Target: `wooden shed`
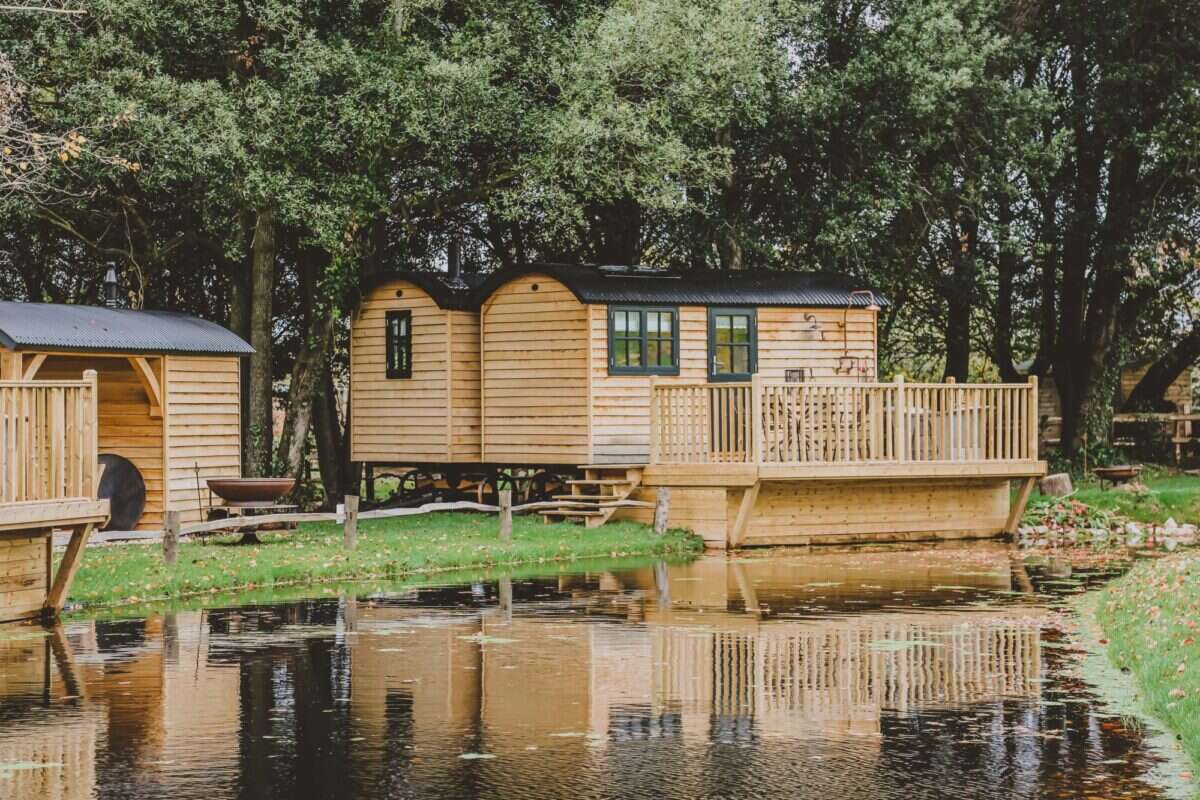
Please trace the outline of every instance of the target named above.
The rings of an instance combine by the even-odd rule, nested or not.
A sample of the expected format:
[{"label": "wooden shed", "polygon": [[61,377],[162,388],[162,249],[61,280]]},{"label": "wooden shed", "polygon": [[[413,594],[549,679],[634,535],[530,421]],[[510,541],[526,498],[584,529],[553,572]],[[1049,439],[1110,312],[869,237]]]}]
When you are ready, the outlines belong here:
[{"label": "wooden shed", "polygon": [[[241,476],[240,359],[254,352],[247,343],[219,325],[181,313],[88,306],[0,301],[0,380],[53,381],[76,378],[87,369],[98,372],[98,450],[103,464],[108,456],[128,460],[136,476],[106,468],[100,482],[99,497],[112,499],[110,528],[158,529],[165,510],[181,510],[183,522],[200,521],[207,498],[206,478]],[[144,485],[144,507],[137,515],[138,493],[130,489],[139,476]]]},{"label": "wooden shed", "polygon": [[749,380],[752,375],[797,383],[837,380],[869,382],[877,379],[876,330],[880,299],[842,275],[790,272],[668,272],[651,268],[541,265],[494,274],[481,289],[482,457],[487,463],[646,464],[650,455],[650,381],[730,383]]},{"label": "wooden shed", "polygon": [[350,348],[351,376],[351,459],[371,465],[470,464],[480,462],[480,337],[478,307],[471,288],[480,278],[476,275],[409,271],[382,274],[369,281],[352,322]]}]

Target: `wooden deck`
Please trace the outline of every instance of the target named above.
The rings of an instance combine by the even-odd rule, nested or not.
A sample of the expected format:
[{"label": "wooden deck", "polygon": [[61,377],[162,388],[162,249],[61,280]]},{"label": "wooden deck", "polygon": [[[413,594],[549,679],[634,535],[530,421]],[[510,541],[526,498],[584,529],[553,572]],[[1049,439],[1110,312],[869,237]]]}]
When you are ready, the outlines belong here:
[{"label": "wooden deck", "polygon": [[[80,381],[0,381],[0,621],[55,615],[61,610],[91,531],[108,519],[108,500],[97,500],[97,375],[89,370]],[[54,569],[52,531],[68,529],[73,533],[56,573]]]},{"label": "wooden deck", "polygon": [[[795,383],[756,381],[745,383],[655,383],[651,388],[651,457],[634,498],[649,499],[659,486],[673,488],[671,523],[695,529],[711,546],[834,543],[993,536],[1014,529],[1036,478],[1046,473],[1045,463],[1037,459],[1037,380],[1025,384]],[[1010,480],[1022,481],[1017,503],[1009,504]],[[634,510],[619,516],[639,518]]]}]

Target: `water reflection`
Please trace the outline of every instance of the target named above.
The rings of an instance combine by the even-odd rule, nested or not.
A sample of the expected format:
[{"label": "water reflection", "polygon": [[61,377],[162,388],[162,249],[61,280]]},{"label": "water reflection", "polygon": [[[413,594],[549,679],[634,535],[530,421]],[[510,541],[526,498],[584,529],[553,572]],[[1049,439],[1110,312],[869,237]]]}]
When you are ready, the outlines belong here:
[{"label": "water reflection", "polygon": [[0,796],[17,800],[44,798],[746,797],[776,795],[839,798],[1161,796],[1144,777],[1157,758],[1073,676],[1055,612],[1034,587],[1060,578],[1014,566],[1005,548],[991,546],[909,551],[791,553],[744,559],[707,558],[691,565],[407,591],[403,594],[172,614],[135,621],[78,623],[49,632],[15,627],[0,632]]}]

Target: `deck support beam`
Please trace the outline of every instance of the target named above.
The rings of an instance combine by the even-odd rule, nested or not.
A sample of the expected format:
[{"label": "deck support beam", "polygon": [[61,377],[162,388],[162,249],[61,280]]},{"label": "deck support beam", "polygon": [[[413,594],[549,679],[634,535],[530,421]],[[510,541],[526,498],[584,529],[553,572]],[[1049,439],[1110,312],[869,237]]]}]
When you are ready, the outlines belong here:
[{"label": "deck support beam", "polygon": [[65,603],[68,591],[81,562],[84,548],[94,527],[94,523],[86,523],[75,528],[46,598],[44,606],[44,615],[51,618],[57,617]]},{"label": "deck support beam", "polygon": [[744,490],[736,517],[728,539],[731,547],[736,548],[741,545],[759,495],[762,480],[756,480],[753,484]]},{"label": "deck support beam", "polygon": [[1016,499],[1012,506],[1004,529],[1005,533],[1012,535],[1016,533],[1022,517],[1026,508],[1036,481],[1036,477],[1026,477],[1022,482],[1021,486]]}]

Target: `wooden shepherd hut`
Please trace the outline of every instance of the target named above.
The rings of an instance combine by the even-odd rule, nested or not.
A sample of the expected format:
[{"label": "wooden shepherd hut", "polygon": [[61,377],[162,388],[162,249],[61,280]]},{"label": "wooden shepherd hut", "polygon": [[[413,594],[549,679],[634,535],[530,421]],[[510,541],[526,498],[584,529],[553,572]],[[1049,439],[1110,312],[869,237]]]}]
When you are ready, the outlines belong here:
[{"label": "wooden shepherd hut", "polygon": [[49,381],[76,379],[87,369],[98,373],[98,452],[103,469],[98,496],[110,499],[109,530],[161,529],[165,510],[181,510],[183,523],[200,521],[208,498],[205,480],[212,477],[240,477],[240,359],[254,352],[248,344],[219,325],[181,313],[92,306],[0,301],[0,380]]},{"label": "wooden shepherd hut", "polygon": [[[671,489],[669,524],[693,529],[713,547],[991,536],[1013,528],[1045,463],[1037,460],[1037,379],[1018,384],[912,384],[877,380],[877,317],[886,300],[846,276],[811,272],[673,272],[643,267],[540,264],[501,270],[475,286],[452,274],[402,273],[381,278],[370,286],[355,320],[352,341],[353,458],[360,462],[421,467],[443,476],[475,469],[496,487],[505,481],[526,495],[551,495],[560,505],[544,514],[598,525],[613,517],[647,519],[659,488]],[[1009,502],[1009,480],[1022,479],[1016,504]]]},{"label": "wooden shepherd hut", "polygon": [[876,325],[882,299],[843,276],[800,272],[673,273],[647,268],[541,265],[494,274],[481,290],[483,433],[483,459],[489,462],[597,464],[647,463],[650,455],[650,381],[728,383],[747,381],[754,375],[796,383],[830,381],[870,382],[876,380]]},{"label": "wooden shepherd hut", "polygon": [[480,430],[479,317],[472,289],[479,279],[475,273],[389,272],[369,280],[352,323],[350,346],[351,374],[351,459],[378,466],[397,466],[474,464],[480,461]]}]

